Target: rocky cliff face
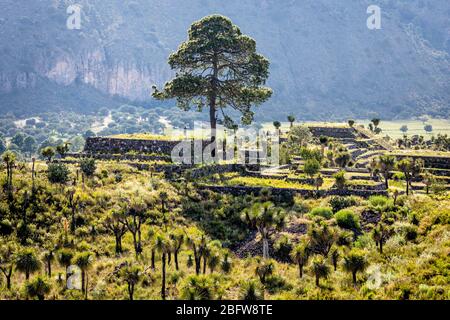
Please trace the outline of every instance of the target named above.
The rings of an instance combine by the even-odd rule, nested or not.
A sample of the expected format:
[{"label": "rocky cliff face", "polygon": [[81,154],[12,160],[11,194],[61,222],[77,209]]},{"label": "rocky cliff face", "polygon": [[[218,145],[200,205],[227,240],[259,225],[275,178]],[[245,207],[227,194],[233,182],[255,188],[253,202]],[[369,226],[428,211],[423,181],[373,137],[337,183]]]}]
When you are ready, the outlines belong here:
[{"label": "rocky cliff face", "polygon": [[[406,117],[416,114],[449,115],[450,103],[450,40],[449,5],[447,0],[377,1],[382,10],[382,30],[369,30],[366,25],[367,7],[373,2],[366,0],[343,2],[328,0],[303,1],[253,0],[231,0],[224,2],[209,0],[143,0],[123,1],[81,0],[77,1],[59,0],[32,2],[24,0],[3,0],[0,16],[0,107],[2,111],[17,108],[35,110],[32,105],[37,104],[50,110],[55,106],[77,105],[68,101],[67,89],[75,90],[80,86],[87,86],[113,100],[118,97],[134,100],[149,100],[152,85],[162,86],[171,74],[166,62],[168,56],[186,37],[186,31],[192,22],[208,14],[219,13],[229,16],[244,32],[256,39],[259,50],[271,60],[271,75],[269,83],[275,90],[274,98],[261,108],[260,115],[283,118],[291,112],[304,119],[318,119],[379,116],[388,117]],[[82,6],[81,30],[70,30],[66,28],[67,7],[75,3]],[[29,91],[53,91],[52,100],[33,92],[38,99],[27,99]],[[93,99],[87,96],[86,103]]]}]

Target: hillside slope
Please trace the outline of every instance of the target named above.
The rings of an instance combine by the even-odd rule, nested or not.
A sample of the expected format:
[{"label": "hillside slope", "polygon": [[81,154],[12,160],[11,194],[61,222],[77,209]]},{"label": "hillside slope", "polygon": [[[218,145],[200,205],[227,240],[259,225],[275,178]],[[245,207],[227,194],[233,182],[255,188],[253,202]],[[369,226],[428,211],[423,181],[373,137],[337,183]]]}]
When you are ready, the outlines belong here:
[{"label": "hillside slope", "polygon": [[[344,119],[351,117],[405,118],[426,113],[431,115],[448,117],[450,113],[450,7],[447,0],[428,1],[424,0],[377,1],[382,10],[382,30],[369,30],[366,25],[367,8],[373,1],[361,0],[343,3],[331,0],[304,1],[246,0],[213,1],[209,0],[143,0],[123,1],[81,0],[77,1],[49,0],[34,2],[23,0],[3,0],[0,16],[0,112],[13,111],[18,114],[35,113],[44,110],[68,109],[86,111],[118,103],[116,97],[149,102],[151,84],[162,86],[171,74],[166,62],[168,56],[186,37],[186,31],[192,22],[208,14],[219,13],[230,17],[244,32],[256,39],[259,51],[271,60],[271,74],[269,85],[273,87],[275,94],[261,109],[260,118],[277,117],[281,119],[291,112],[301,119]],[[82,30],[67,30],[66,25],[66,7],[72,3],[82,4]]]}]

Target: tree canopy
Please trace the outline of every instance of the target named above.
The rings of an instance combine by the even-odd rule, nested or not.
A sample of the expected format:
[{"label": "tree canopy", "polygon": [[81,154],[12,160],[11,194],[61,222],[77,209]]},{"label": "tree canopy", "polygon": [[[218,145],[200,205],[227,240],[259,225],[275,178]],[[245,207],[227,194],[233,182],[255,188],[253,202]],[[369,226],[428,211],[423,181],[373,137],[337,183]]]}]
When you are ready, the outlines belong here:
[{"label": "tree canopy", "polygon": [[243,34],[237,26],[232,23],[230,19],[220,15],[210,15],[192,24],[188,32],[188,39],[180,45],[176,52],[172,53],[169,58],[170,67],[177,72],[173,79],[166,83],[162,91],[155,90],[153,96],[158,99],[170,99],[175,98],[179,107],[184,110],[189,110],[195,106],[201,112],[206,105],[209,109],[213,142],[219,111],[225,126],[232,127],[234,120],[223,111],[228,106],[242,114],[241,120],[243,124],[251,124],[254,114],[251,108],[264,102],[271,97],[272,90],[264,86],[269,74],[269,61],[264,57],[256,52],[256,42],[248,36]]}]

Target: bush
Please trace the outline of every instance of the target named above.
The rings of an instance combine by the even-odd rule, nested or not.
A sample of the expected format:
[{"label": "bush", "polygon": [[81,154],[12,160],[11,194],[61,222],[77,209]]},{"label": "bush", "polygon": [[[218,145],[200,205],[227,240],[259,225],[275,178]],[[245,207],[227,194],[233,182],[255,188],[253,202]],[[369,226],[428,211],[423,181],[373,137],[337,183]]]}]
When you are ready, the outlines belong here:
[{"label": "bush", "polygon": [[83,159],[80,163],[80,167],[85,176],[90,177],[94,175],[96,168],[96,163],[94,159],[90,158],[91,159]]},{"label": "bush", "polygon": [[267,277],[265,282],[264,285],[267,291],[271,294],[277,293],[279,291],[292,289],[292,285],[288,284],[285,279],[278,275],[272,275],[268,277]]},{"label": "bush", "polygon": [[351,196],[336,196],[332,198],[331,198],[329,202],[332,208],[334,213],[346,208],[357,205],[358,204],[357,199]]},{"label": "bush", "polygon": [[343,209],[345,210],[341,210],[335,214],[335,218],[339,227],[346,229],[353,230],[358,230],[360,229],[359,218],[355,213],[349,210]]},{"label": "bush", "polygon": [[339,172],[333,175],[333,176],[335,180],[335,186],[339,189],[344,189],[346,184],[345,171],[339,171]]},{"label": "bush", "polygon": [[387,197],[376,195],[377,196],[372,196],[369,198],[369,202],[371,206],[376,207],[383,207],[387,205],[389,199]]},{"label": "bush", "polygon": [[240,289],[241,293],[240,298],[241,300],[250,301],[254,301],[263,300],[264,298],[264,290],[261,285],[254,280],[250,280],[242,283]]},{"label": "bush", "polygon": [[13,226],[9,220],[5,219],[1,221],[0,222],[0,235],[5,236],[11,235],[10,234],[14,231]]},{"label": "bush", "polygon": [[319,216],[328,219],[332,218],[333,214],[333,212],[331,208],[325,207],[316,207],[318,208],[314,208],[310,213],[311,216]]},{"label": "bush", "polygon": [[318,160],[314,158],[313,158],[305,161],[304,168],[304,173],[309,176],[312,177],[319,172],[320,168],[320,164]]},{"label": "bush", "polygon": [[291,261],[290,256],[293,246],[291,240],[285,235],[283,235],[275,242],[274,247],[275,253],[278,258],[286,262]]},{"label": "bush", "polygon": [[404,173],[400,172],[397,172],[393,174],[392,179],[396,181],[405,180],[405,176]]},{"label": "bush", "polygon": [[191,275],[182,282],[181,287],[181,298],[185,300],[210,300],[214,299],[215,294],[214,289],[214,284],[211,277],[204,275]]},{"label": "bush", "polygon": [[69,171],[68,167],[64,164],[62,163],[52,163],[48,165],[47,175],[48,179],[51,183],[55,183],[64,184],[68,181],[69,177]]}]

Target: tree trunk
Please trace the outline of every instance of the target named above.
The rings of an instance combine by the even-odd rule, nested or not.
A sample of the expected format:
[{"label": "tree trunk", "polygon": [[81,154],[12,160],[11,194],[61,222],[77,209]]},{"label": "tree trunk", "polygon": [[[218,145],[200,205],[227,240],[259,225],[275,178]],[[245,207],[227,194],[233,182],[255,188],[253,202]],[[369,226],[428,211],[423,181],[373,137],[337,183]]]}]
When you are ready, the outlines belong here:
[{"label": "tree trunk", "polygon": [[134,285],[129,283],[128,286],[128,291],[130,300],[133,301],[134,289]]},{"label": "tree trunk", "polygon": [[210,139],[211,145],[211,156],[215,161],[216,155],[216,151],[217,147],[216,142],[216,132],[217,122],[215,104],[215,97],[211,98],[210,105],[210,127],[211,131],[210,136],[211,134],[211,141]]},{"label": "tree trunk", "polygon": [[211,145],[212,149],[211,153],[212,159],[216,160],[217,151],[216,138],[217,117],[216,116],[217,111],[216,108],[217,88],[218,66],[217,56],[215,55],[213,59],[213,76],[211,80],[211,92],[209,98],[209,104],[210,110],[209,110],[211,134]]},{"label": "tree trunk", "polygon": [[155,267],[155,251],[153,248],[151,251],[151,267],[154,271]]},{"label": "tree trunk", "polygon": [[384,253],[383,252],[383,241],[381,240],[379,244],[380,254]]},{"label": "tree trunk", "polygon": [[318,288],[319,286],[319,276],[316,275],[315,283]]},{"label": "tree trunk", "polygon": [[26,280],[29,280],[30,273],[28,272],[30,271],[27,271],[25,272]]},{"label": "tree trunk", "polygon": [[387,191],[389,187],[388,177],[385,177],[385,187]]},{"label": "tree trunk", "polygon": [[86,276],[85,292],[85,300],[88,300],[88,274],[87,271],[85,276]]},{"label": "tree trunk", "polygon": [[175,267],[177,271],[179,270],[178,255],[178,251],[175,251],[174,253],[174,257]]},{"label": "tree trunk", "polygon": [[406,193],[408,197],[409,194],[409,180],[406,180],[407,185],[406,188]]},{"label": "tree trunk", "polygon": [[203,256],[203,274],[206,274],[207,257],[205,256]]},{"label": "tree trunk", "polygon": [[116,242],[115,246],[115,250],[116,254],[120,254],[122,252],[121,245],[121,236],[120,238],[117,234],[115,237]]},{"label": "tree trunk", "polygon": [[48,258],[47,263],[48,277],[51,278],[52,274],[51,264],[51,260],[49,259]]},{"label": "tree trunk", "polygon": [[354,286],[356,286],[357,282],[356,272],[352,272],[352,277]]},{"label": "tree trunk", "polygon": [[193,247],[194,254],[195,266],[196,275],[198,275],[200,274],[201,262],[201,257],[198,252],[195,245]]},{"label": "tree trunk", "polygon": [[82,279],[82,292],[85,293],[85,272],[83,269],[81,273]]},{"label": "tree trunk", "polygon": [[11,282],[12,272],[13,268],[11,267],[10,266],[9,272],[6,274],[5,272],[6,280],[6,285],[8,290],[12,289],[11,288]]},{"label": "tree trunk", "polygon": [[264,259],[268,259],[269,257],[269,246],[268,239],[265,237],[263,237],[263,257]]},{"label": "tree trunk", "polygon": [[299,277],[302,278],[303,276],[303,265],[299,263],[298,265],[299,269]]},{"label": "tree trunk", "polygon": [[162,255],[162,281],[161,296],[164,301],[166,298],[166,278],[166,255],[164,252]]}]

